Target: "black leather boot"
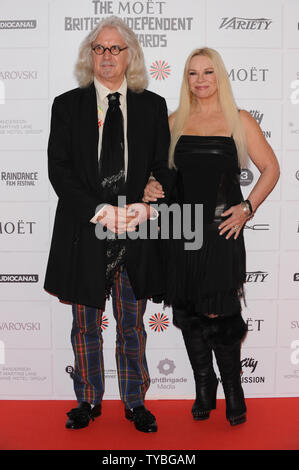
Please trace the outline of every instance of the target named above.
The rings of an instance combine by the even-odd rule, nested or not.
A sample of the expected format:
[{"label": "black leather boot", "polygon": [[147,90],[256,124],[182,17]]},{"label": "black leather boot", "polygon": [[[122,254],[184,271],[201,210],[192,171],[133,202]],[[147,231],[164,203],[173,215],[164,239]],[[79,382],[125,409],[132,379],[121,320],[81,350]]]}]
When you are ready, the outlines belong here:
[{"label": "black leather boot", "polygon": [[232,426],[235,425],[240,424],[246,421],[246,406],[241,381],[240,345],[240,342],[232,345],[220,345],[214,348],[214,351],[222,381],[226,402],[226,417]]},{"label": "black leather boot", "polygon": [[212,354],[212,350],[205,341],[202,336],[200,329],[192,327],[192,328],[182,330],[184,340],[191,365],[193,370],[196,390],[196,399],[191,410],[194,420],[204,420],[209,418],[211,410],[216,408],[216,397],[218,381],[213,368]]}]

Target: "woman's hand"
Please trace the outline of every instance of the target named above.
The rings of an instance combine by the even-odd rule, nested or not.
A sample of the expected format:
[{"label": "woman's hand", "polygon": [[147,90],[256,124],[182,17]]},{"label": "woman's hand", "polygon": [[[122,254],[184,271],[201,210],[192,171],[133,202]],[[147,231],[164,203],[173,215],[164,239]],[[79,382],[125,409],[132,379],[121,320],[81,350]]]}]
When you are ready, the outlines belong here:
[{"label": "woman's hand", "polygon": [[233,234],[235,239],[237,239],[242,228],[246,221],[253,216],[249,217],[246,215],[240,203],[237,205],[231,207],[220,215],[224,217],[231,215],[231,216],[219,225],[218,230],[219,228],[219,235],[222,235],[227,232],[226,239],[229,239]]},{"label": "woman's hand", "polygon": [[164,197],[164,193],[162,185],[156,180],[152,179],[154,180],[149,180],[144,190],[144,195],[142,201],[145,202],[150,202],[157,201],[157,199],[162,198]]}]

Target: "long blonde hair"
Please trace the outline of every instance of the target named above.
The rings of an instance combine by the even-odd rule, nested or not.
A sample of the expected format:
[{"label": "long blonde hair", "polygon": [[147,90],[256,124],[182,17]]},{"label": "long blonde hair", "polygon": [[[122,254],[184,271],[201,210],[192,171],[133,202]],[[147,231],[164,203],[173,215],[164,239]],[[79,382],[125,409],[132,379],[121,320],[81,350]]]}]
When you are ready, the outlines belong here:
[{"label": "long blonde hair", "polygon": [[78,59],[75,68],[75,75],[80,87],[85,87],[92,83],[94,76],[92,67],[91,54],[92,53],[91,46],[93,42],[97,37],[101,30],[106,27],[117,29],[121,36],[122,36],[128,47],[128,66],[126,72],[126,77],[128,88],[135,92],[141,92],[148,86],[148,79],[145,65],[143,52],[136,35],[126,24],[122,19],[115,16],[110,16],[99,23],[88,35],[81,44]]},{"label": "long blonde hair", "polygon": [[169,168],[175,168],[174,159],[174,152],[178,139],[182,135],[183,129],[189,117],[191,108],[192,98],[192,94],[190,91],[188,81],[188,72],[191,59],[196,56],[206,56],[212,61],[217,81],[218,97],[221,108],[227,123],[232,132],[237,148],[239,164],[240,168],[245,168],[248,163],[248,157],[245,132],[241,122],[237,106],[234,99],[228,75],[222,59],[219,53],[215,50],[210,48],[205,47],[203,48],[195,49],[188,57],[185,65],[183,79],[181,87],[180,100],[179,105],[176,111],[173,127],[171,133],[171,141],[169,151]]}]

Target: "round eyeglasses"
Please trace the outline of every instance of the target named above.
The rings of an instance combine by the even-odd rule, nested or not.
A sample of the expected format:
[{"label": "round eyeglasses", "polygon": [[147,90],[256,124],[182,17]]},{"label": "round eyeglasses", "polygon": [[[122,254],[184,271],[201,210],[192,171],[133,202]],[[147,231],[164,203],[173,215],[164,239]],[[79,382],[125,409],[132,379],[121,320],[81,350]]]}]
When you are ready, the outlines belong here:
[{"label": "round eyeglasses", "polygon": [[128,49],[128,46],[121,48],[121,47],[117,45],[113,45],[109,48],[110,47],[105,47],[99,44],[98,44],[91,48],[97,55],[103,55],[107,49],[112,55],[119,55],[123,50]]}]

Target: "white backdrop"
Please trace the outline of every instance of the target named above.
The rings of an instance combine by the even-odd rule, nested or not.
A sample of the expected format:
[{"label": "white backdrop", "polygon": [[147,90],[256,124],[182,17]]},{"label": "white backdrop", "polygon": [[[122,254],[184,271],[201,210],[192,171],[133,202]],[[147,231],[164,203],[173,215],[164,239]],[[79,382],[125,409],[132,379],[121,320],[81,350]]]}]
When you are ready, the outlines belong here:
[{"label": "white backdrop", "polygon": [[[0,0],[0,259],[0,399],[75,399],[69,373],[73,364],[73,355],[70,345],[71,309],[43,291],[44,276],[56,204],[56,197],[47,179],[47,158],[46,154],[51,104],[55,96],[76,86],[73,70],[80,42],[102,17],[115,14],[125,19],[138,35],[145,54],[151,89],[166,98],[170,113],[177,107],[184,62],[192,49],[206,45],[218,49],[224,58],[238,105],[251,113],[258,122],[280,161],[281,177],[276,188],[245,228],[247,252],[247,306],[243,310],[243,316],[248,325],[249,331],[242,350],[243,378],[244,391],[247,397],[299,396],[299,388],[299,63],[299,0],[183,0],[146,1],[54,0]],[[172,324],[171,310],[149,302],[144,319],[148,335],[147,355],[152,381],[147,397],[165,399],[194,397],[193,377],[180,333]],[[104,330],[106,377],[106,399],[118,399],[116,366],[114,356],[115,324],[109,303]],[[242,172],[242,190],[246,198],[258,178],[258,170],[253,166]],[[223,397],[221,386],[218,395]]]}]

